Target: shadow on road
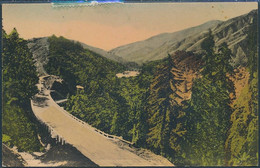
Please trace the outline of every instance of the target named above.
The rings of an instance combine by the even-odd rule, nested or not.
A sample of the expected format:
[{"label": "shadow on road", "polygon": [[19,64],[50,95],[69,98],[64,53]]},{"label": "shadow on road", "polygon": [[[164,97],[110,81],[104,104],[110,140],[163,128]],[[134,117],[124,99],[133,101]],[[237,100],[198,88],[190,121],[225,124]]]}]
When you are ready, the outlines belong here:
[{"label": "shadow on road", "polygon": [[89,159],[80,153],[76,148],[71,145],[67,144],[63,145],[59,145],[52,147],[47,153],[37,158],[39,159],[44,163],[48,163],[65,161],[66,163],[61,167],[98,167],[98,165],[93,162]]},{"label": "shadow on road", "polygon": [[48,106],[46,101],[49,100],[47,97],[43,97],[35,96],[32,98],[33,104],[34,105],[39,107],[43,107],[41,108]]}]

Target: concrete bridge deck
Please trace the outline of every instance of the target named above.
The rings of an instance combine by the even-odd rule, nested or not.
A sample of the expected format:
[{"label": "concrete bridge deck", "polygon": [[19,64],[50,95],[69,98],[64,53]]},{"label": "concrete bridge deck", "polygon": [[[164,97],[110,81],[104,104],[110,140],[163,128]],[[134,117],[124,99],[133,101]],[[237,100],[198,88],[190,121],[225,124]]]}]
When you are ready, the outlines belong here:
[{"label": "concrete bridge deck", "polygon": [[34,113],[39,120],[49,126],[53,136],[58,135],[64,141],[74,146],[84,155],[95,163],[100,166],[175,166],[164,158],[160,156],[153,154],[154,156],[151,158],[143,157],[139,156],[135,153],[124,149],[119,146],[112,141],[118,141],[118,139],[108,137],[99,133],[95,128],[71,115],[58,105],[55,102],[50,95],[50,90],[48,90],[44,84],[43,78],[40,78],[40,84],[38,84],[38,88],[42,91],[41,95],[37,94],[36,97],[42,101],[32,101],[32,109]]}]

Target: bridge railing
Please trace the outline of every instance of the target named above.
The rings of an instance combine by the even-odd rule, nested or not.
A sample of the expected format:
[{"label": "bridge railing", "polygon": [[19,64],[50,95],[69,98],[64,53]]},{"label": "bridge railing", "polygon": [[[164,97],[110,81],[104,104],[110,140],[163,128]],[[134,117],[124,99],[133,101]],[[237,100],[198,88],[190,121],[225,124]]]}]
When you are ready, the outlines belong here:
[{"label": "bridge railing", "polygon": [[[118,136],[109,134],[102,131],[98,129],[93,127],[87,123],[79,119],[71,114],[65,110],[64,109],[64,108],[58,105],[52,98],[50,93],[48,95],[48,96],[50,100],[54,102],[54,105],[58,108],[60,108],[63,113],[69,117],[72,118],[83,125],[84,126],[88,127],[89,129],[102,135],[107,138],[112,139],[119,140],[129,145],[134,145],[134,143],[123,139],[123,138]],[[51,129],[51,130],[53,133],[55,132],[58,136],[58,134],[52,127],[48,125]],[[51,92],[53,90],[49,90],[50,89],[52,88],[48,88],[48,89],[48,91]],[[59,79],[58,78],[54,76],[55,80]]]},{"label": "bridge railing", "polygon": [[123,139],[123,138],[118,136],[109,134],[102,131],[98,129],[93,127],[87,123],[74,116],[70,113],[65,110],[64,109],[64,108],[59,106],[51,97],[50,95],[50,97],[53,101],[57,107],[58,108],[60,108],[64,114],[72,118],[83,125],[84,126],[86,126],[92,130],[110,139],[114,139],[119,140],[123,142],[128,144],[129,145],[134,145],[134,143]]},{"label": "bridge railing", "polygon": [[83,126],[87,126],[88,127],[92,130],[110,139],[116,139],[121,141],[130,145],[134,145],[134,143],[123,139],[123,138],[118,136],[109,134],[102,131],[98,129],[93,127],[87,123],[79,119],[68,112],[58,105],[58,104],[54,103],[60,108],[61,108],[64,113],[68,116],[72,118],[83,125]]},{"label": "bridge railing", "polygon": [[66,142],[65,138],[60,135],[51,125],[42,121],[42,120],[34,110],[33,105],[34,107],[35,102],[34,104],[34,100],[31,99],[31,104],[32,110],[34,114],[35,118],[36,117],[40,124],[47,128],[49,133],[50,133],[51,138],[56,139],[56,143],[58,142],[62,144],[62,145],[66,143]]}]

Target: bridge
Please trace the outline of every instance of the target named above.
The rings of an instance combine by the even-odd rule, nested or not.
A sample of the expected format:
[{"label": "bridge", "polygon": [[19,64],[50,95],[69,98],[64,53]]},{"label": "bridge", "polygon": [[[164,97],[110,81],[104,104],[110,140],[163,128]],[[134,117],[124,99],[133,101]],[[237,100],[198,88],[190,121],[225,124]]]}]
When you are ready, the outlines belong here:
[{"label": "bridge", "polygon": [[40,77],[39,83],[37,86],[41,93],[36,95],[34,99],[31,102],[32,109],[35,115],[40,122],[46,124],[50,132],[52,137],[58,139],[56,140],[62,144],[67,143],[73,146],[79,150],[82,154],[91,160],[95,163],[100,166],[175,166],[170,162],[161,156],[156,155],[151,152],[147,156],[139,155],[135,152],[134,148],[127,149],[122,147],[119,142],[127,144],[130,146],[133,144],[119,137],[105,133],[80,120],[66,111],[55,102],[50,95],[50,86],[56,79],[50,78],[51,80],[46,81],[47,77]]},{"label": "bridge", "polygon": [[63,100],[60,100],[54,101],[58,104],[63,103],[67,101],[69,99],[61,99]]}]

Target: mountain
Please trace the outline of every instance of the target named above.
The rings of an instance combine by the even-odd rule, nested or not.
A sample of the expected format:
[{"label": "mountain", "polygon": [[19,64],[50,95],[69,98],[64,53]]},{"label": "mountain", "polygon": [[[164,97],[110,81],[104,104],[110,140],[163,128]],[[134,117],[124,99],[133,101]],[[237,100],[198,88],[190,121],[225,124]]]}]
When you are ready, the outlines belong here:
[{"label": "mountain", "polygon": [[167,57],[168,53],[173,53],[178,50],[194,51],[198,53],[201,52],[201,43],[206,36],[210,28],[213,33],[216,44],[218,46],[224,42],[226,42],[231,50],[234,56],[233,61],[233,65],[241,64],[245,64],[247,62],[246,55],[246,42],[245,40],[247,35],[246,31],[253,18],[257,16],[257,11],[253,9],[250,13],[224,21],[219,21],[215,20],[207,22],[201,25],[176,32],[172,33],[165,33],[154,36],[146,40],[137,42],[122,46],[112,49],[109,53],[122,57],[125,61],[133,61],[140,64],[150,61],[157,60]]},{"label": "mountain", "polygon": [[33,55],[33,59],[35,60],[35,64],[37,71],[40,76],[42,75],[46,75],[47,74],[43,67],[45,65],[48,63],[49,48],[48,37],[45,37],[41,38],[37,38],[29,39],[27,45]]},{"label": "mountain", "polygon": [[[246,39],[248,26],[252,23],[253,17],[257,17],[257,10],[253,10],[247,14],[230,19],[226,21],[213,20],[205,23],[201,25],[176,32],[172,33],[163,33],[149,38],[143,41],[136,42],[118,47],[107,52],[107,51],[82,43],[81,44],[84,48],[94,52],[102,56],[126,65],[130,68],[134,68],[138,67],[137,64],[142,64],[146,62],[157,60],[164,58],[169,54],[172,54],[178,50],[191,51],[198,53],[202,53],[201,47],[201,43],[208,33],[209,29],[211,29],[217,46],[221,45],[224,41],[227,43],[232,52],[233,56],[232,64],[235,66],[241,65],[245,65],[247,62],[247,41]],[[30,42],[28,46],[34,51],[34,57],[42,60],[38,62],[46,63],[46,57],[43,58],[41,52],[44,56],[48,51],[48,46],[47,37],[44,38],[36,38],[29,40]],[[41,63],[39,66],[37,67],[42,67]]]},{"label": "mountain", "polygon": [[109,51],[109,53],[111,53],[115,55],[117,55],[128,61],[134,61],[138,63],[143,63],[147,61],[157,60],[166,57],[169,50],[171,50],[171,46],[175,44],[178,44],[178,42],[183,40],[192,35],[200,33],[204,31],[205,33],[209,30],[208,29],[213,27],[220,23],[222,21],[215,20],[211,21],[210,21],[198,26],[190,28],[180,31],[172,33],[164,33],[151,37],[146,40],[133,43],[118,47]]},{"label": "mountain", "polygon": [[139,67],[137,63],[133,61],[127,61],[123,59],[123,58],[116,55],[112,53],[106,51],[102,49],[88,45],[84,43],[81,43],[80,41],[80,43],[83,47],[84,48],[96,53],[104,57],[109,59],[120,63],[125,65],[128,68],[126,69],[133,70],[138,69]]},{"label": "mountain", "polygon": [[106,51],[102,49],[91,46],[84,43],[82,43],[80,42],[83,47],[84,48],[94,52],[109,59],[122,63],[126,61],[122,60],[124,59],[120,57],[107,52],[108,51]]},{"label": "mountain", "polygon": [[[36,62],[35,63],[39,75],[45,75],[47,74],[43,67],[45,65],[48,63],[49,49],[49,45],[48,38],[50,37],[40,37],[42,38],[37,38],[29,39],[28,42],[28,47],[33,54],[33,57]],[[104,57],[109,59],[120,63],[125,65],[128,69],[137,69],[138,67],[138,65],[134,62],[129,62],[120,57],[113,54],[107,52],[107,51],[85,44],[81,42],[79,42],[83,48],[93,52]],[[69,40],[73,42],[77,42],[79,41]]]}]

